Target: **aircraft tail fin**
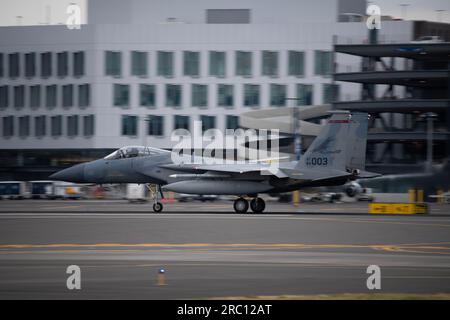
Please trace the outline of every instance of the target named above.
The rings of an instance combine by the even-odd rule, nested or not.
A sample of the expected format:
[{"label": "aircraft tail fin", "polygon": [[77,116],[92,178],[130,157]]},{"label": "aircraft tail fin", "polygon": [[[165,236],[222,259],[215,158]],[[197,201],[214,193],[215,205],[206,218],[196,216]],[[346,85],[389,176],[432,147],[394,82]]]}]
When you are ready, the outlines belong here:
[{"label": "aircraft tail fin", "polygon": [[358,169],[363,170],[365,165],[365,159],[368,119],[368,113],[351,113],[347,111],[333,111],[332,115],[320,133],[316,138],[296,165],[296,170],[313,169],[319,170],[322,169],[331,169],[349,172],[349,170]]}]

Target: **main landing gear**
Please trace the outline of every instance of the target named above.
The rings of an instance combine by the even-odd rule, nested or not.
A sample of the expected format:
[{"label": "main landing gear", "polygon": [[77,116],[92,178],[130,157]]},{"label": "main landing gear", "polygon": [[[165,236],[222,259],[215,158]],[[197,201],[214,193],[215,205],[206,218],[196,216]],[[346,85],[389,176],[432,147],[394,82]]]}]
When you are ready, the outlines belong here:
[{"label": "main landing gear", "polygon": [[233,206],[236,213],[246,213],[250,207],[252,211],[255,213],[261,213],[264,211],[265,207],[265,201],[261,198],[257,197],[252,199],[250,202],[250,206],[247,200],[241,197],[234,201],[234,205]]},{"label": "main landing gear", "polygon": [[146,186],[150,192],[150,194],[154,201],[153,207],[153,211],[156,213],[158,213],[162,212],[163,208],[163,207],[162,203],[158,201],[158,196],[160,195],[163,200],[164,197],[160,185],[151,184],[147,184]]}]

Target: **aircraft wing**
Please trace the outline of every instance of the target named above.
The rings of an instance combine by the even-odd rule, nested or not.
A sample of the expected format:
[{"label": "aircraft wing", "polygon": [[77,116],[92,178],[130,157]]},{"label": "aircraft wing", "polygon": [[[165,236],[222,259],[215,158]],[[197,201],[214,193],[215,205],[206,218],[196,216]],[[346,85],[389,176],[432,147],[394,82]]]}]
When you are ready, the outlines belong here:
[{"label": "aircraft wing", "polygon": [[242,164],[238,163],[233,163],[231,164],[176,164],[162,165],[161,167],[170,169],[178,171],[190,172],[197,171],[214,171],[223,173],[236,174],[240,174],[254,172],[258,172],[263,173],[268,175],[272,174],[278,177],[281,178],[287,177],[287,175],[280,170],[279,170],[274,174],[275,168],[268,165],[263,164],[259,163],[246,163]]},{"label": "aircraft wing", "polygon": [[235,163],[230,164],[176,164],[162,165],[162,167],[177,171],[190,172],[202,171],[203,172],[218,172],[227,174],[240,174],[254,172],[258,172],[267,175],[273,175],[279,178],[290,178],[295,179],[317,181],[328,180],[336,178],[350,177],[352,174],[347,172],[333,169],[327,170],[304,170],[300,171],[296,169],[286,168],[281,168],[277,170],[269,165],[254,163],[247,163],[243,164]]},{"label": "aircraft wing", "polygon": [[361,170],[358,175],[357,178],[360,179],[367,179],[372,178],[381,177],[382,175],[378,173],[375,173],[367,171]]},{"label": "aircraft wing", "polygon": [[302,170],[302,171],[295,169],[282,169],[283,172],[289,177],[293,179],[309,180],[313,181],[317,181],[328,180],[338,178],[349,177],[353,175],[345,171],[331,169],[329,170]]}]

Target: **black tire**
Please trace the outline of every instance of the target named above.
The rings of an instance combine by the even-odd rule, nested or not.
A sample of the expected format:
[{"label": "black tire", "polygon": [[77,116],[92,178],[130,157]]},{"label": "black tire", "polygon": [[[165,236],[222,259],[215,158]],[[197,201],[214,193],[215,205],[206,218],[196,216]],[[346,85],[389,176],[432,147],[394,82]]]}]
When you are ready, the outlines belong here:
[{"label": "black tire", "polygon": [[255,213],[262,213],[265,209],[265,201],[261,198],[257,198],[259,197],[252,199],[250,203],[251,210]]},{"label": "black tire", "polygon": [[153,205],[153,211],[157,213],[160,213],[163,209],[163,205],[159,202],[155,203]]},{"label": "black tire", "polygon": [[249,204],[248,201],[242,198],[238,198],[240,199],[235,200],[233,206],[234,209],[236,213],[245,213],[247,212],[249,208]]}]

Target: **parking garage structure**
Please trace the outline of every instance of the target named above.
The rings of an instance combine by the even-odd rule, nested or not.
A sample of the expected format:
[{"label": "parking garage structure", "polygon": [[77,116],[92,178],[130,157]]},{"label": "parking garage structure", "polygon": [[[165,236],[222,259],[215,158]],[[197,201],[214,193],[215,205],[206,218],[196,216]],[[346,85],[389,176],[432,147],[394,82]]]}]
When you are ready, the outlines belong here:
[{"label": "parking garage structure", "polygon": [[360,58],[360,64],[349,69],[335,65],[334,81],[351,83],[360,85],[360,96],[355,99],[346,99],[334,102],[333,108],[354,111],[366,111],[372,116],[369,128],[367,158],[367,170],[385,173],[415,172],[423,170],[427,160],[427,131],[431,129],[428,117],[433,116],[432,133],[432,157],[434,165],[446,162],[450,151],[450,42],[434,43],[409,42],[390,44],[335,44],[335,55],[345,54]]}]

